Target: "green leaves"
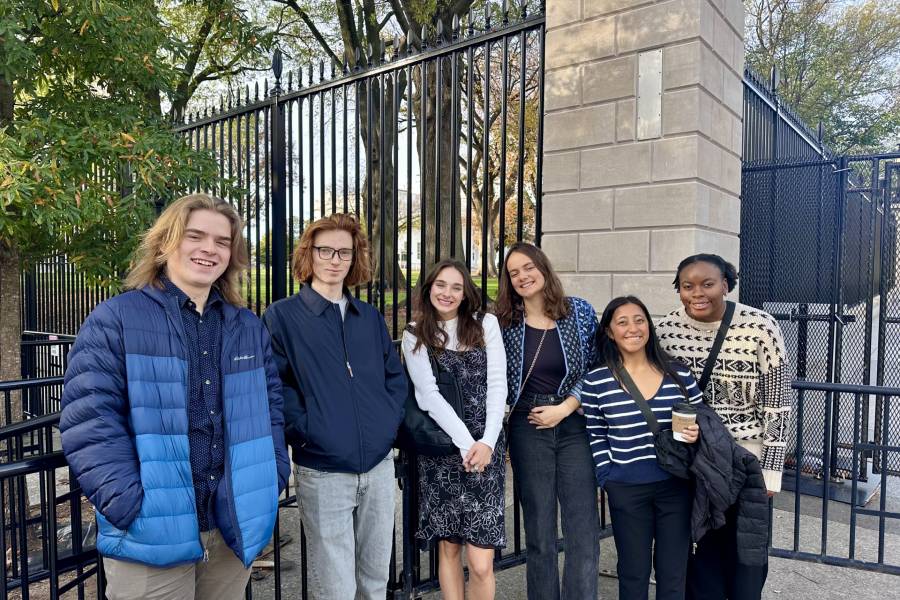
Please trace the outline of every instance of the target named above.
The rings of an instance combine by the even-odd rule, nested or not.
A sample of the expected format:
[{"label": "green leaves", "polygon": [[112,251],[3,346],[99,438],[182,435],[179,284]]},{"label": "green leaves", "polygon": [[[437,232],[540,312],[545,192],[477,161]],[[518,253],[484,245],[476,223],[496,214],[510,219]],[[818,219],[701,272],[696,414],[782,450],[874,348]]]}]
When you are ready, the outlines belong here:
[{"label": "green leaves", "polygon": [[0,106],[0,115],[12,115],[5,121],[0,118],[0,243],[12,244],[25,260],[63,252],[89,274],[110,281],[126,262],[140,235],[153,218],[155,203],[174,198],[197,185],[210,188],[217,180],[212,156],[192,150],[153,109],[147,98],[154,91],[169,89],[176,73],[162,55],[174,46],[157,15],[155,3],[148,0],[8,0],[0,4],[0,91],[11,88],[11,106]]},{"label": "green leaves", "polygon": [[795,107],[803,119],[814,127],[821,120],[824,124],[827,143],[839,152],[892,149],[900,132],[900,2],[871,0],[846,4],[819,0],[802,0],[798,2],[770,2],[766,0],[744,0],[747,11],[747,63],[764,76],[776,64],[780,73],[779,95]]}]

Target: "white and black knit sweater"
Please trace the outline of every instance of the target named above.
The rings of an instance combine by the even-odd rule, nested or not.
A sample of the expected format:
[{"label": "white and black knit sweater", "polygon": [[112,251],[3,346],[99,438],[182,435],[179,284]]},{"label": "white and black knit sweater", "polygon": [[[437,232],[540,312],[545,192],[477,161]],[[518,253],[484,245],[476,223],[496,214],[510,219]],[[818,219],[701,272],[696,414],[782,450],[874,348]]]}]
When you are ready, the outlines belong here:
[{"label": "white and black knit sweater", "polygon": [[[719,414],[736,441],[758,455],[768,491],[780,491],[791,400],[790,383],[790,369],[781,332],[773,317],[764,311],[738,303],[704,395],[706,402]],[[721,322],[704,323],[690,318],[683,307],[663,317],[657,325],[657,331],[662,347],[673,357],[687,364],[696,378],[700,378]]]}]

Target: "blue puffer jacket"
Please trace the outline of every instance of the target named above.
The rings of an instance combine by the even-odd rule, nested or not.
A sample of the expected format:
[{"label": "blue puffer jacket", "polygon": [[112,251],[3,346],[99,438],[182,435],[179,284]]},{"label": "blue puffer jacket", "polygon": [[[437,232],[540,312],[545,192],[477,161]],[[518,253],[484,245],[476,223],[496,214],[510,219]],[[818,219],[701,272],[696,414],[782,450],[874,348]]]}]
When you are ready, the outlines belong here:
[{"label": "blue puffer jacket", "polygon": [[[62,400],[61,430],[63,450],[83,490],[97,510],[99,552],[105,556],[162,567],[194,562],[203,558],[189,456],[187,366],[183,326],[176,299],[152,286],[122,294],[99,305],[84,322],[69,357]],[[215,495],[215,516],[222,536],[245,566],[249,566],[271,537],[278,508],[278,493],[285,485],[291,469],[284,442],[281,385],[272,356],[268,334],[254,314],[226,303],[223,308],[221,371],[222,404],[227,448],[224,476]]]}]

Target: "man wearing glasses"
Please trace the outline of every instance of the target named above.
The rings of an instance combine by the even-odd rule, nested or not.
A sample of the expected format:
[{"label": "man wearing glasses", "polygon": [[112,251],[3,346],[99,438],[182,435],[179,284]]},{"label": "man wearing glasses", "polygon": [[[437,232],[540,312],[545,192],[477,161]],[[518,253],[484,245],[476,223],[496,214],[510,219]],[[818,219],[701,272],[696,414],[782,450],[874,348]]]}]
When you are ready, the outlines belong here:
[{"label": "man wearing glasses", "polygon": [[269,306],[262,319],[271,333],[273,352],[283,384],[286,438],[292,450],[300,513],[307,538],[311,597],[318,600],[385,599],[393,532],[396,486],[391,447],[402,419],[407,389],[406,376],[379,311],[351,295],[348,288],[369,282],[371,274],[367,240],[354,216],[337,213],[313,223],[304,233],[292,257],[292,273],[303,285],[297,294]]}]

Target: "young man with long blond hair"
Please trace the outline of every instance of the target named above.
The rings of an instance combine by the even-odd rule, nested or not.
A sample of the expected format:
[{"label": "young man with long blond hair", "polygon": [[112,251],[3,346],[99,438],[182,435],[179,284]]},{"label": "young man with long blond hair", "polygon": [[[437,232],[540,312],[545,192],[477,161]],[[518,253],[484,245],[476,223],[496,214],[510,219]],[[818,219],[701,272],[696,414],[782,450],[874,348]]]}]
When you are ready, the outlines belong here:
[{"label": "young man with long blond hair", "polygon": [[103,558],[109,599],[242,599],[252,562],[271,538],[278,509],[278,496],[291,472],[284,441],[281,386],[266,330],[254,314],[242,307],[239,275],[249,265],[240,216],[227,202],[204,194],[193,194],[174,201],[145,234],[125,284],[132,289],[98,305],[84,322],[69,357],[62,400],[61,430],[63,450],[83,490],[96,509],[98,525],[97,547]]},{"label": "young man with long blond hair", "polygon": [[304,233],[293,255],[293,274],[303,285],[297,294],[272,304],[262,317],[272,336],[274,354],[285,389],[285,431],[295,465],[298,503],[308,545],[310,596],[318,600],[383,600],[386,596],[393,531],[396,487],[391,448],[403,415],[408,382],[381,315],[375,308],[351,296],[348,288],[368,282],[371,276],[367,240],[357,220],[349,214],[335,214],[314,222]]}]

